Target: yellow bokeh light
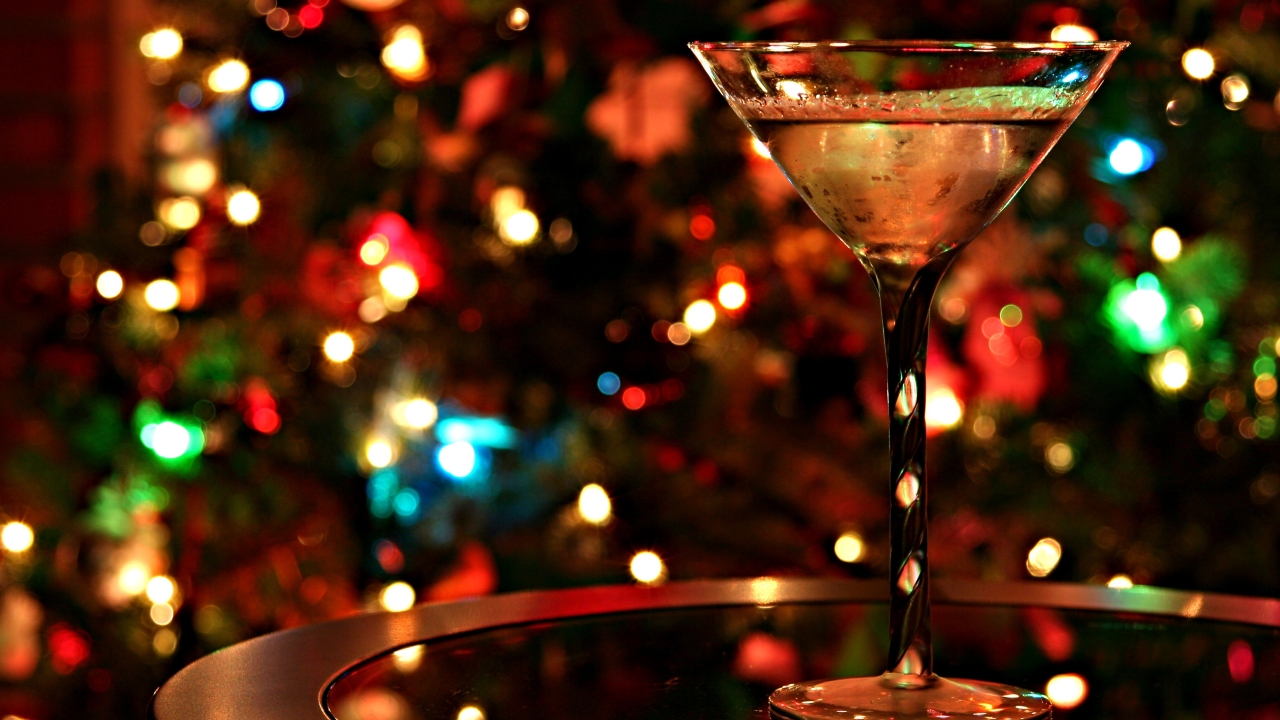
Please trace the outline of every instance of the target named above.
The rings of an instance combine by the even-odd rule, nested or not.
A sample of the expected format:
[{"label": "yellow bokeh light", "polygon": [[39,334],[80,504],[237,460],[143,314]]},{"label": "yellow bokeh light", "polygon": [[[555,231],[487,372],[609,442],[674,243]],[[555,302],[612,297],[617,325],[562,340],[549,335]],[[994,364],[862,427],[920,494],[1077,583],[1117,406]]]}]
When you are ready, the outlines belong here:
[{"label": "yellow bokeh light", "polygon": [[140,52],[146,57],[163,60],[169,60],[179,55],[183,48],[183,38],[179,32],[171,28],[161,28],[144,35],[141,39],[139,45]]},{"label": "yellow bokeh light", "polygon": [[1084,26],[1072,24],[1063,24],[1054,27],[1051,31],[1050,38],[1056,42],[1093,42],[1098,40],[1098,34],[1093,30]]},{"label": "yellow bokeh light", "polygon": [[925,416],[926,426],[935,429],[952,429],[959,426],[963,418],[963,405],[952,389],[945,386],[930,390],[927,394]]},{"label": "yellow bokeh light", "polygon": [[421,31],[414,26],[405,24],[396,28],[391,32],[389,41],[383,49],[381,55],[381,62],[397,78],[411,82],[425,79],[427,75],[427,60]]},{"label": "yellow bokeh light", "polygon": [[175,595],[176,587],[172,579],[166,576],[160,575],[151,578],[147,583],[145,587],[145,592],[147,599],[154,603],[168,603]]},{"label": "yellow bokeh light", "polygon": [[411,299],[419,292],[419,282],[416,275],[412,269],[404,265],[389,265],[381,270],[379,274],[379,281],[385,293],[393,298],[403,301]]},{"label": "yellow bokeh light", "polygon": [[248,66],[243,62],[237,59],[227,59],[210,70],[207,81],[208,86],[212,91],[220,93],[234,93],[242,90],[248,85],[250,78],[250,72]]},{"label": "yellow bokeh light", "polygon": [[697,335],[707,332],[716,322],[716,311],[714,306],[706,300],[697,300],[690,304],[683,313],[683,323],[689,327],[691,332]]},{"label": "yellow bokeh light", "polygon": [[1190,379],[1191,369],[1189,357],[1183,349],[1174,347],[1153,361],[1152,372],[1152,378],[1160,389],[1171,391],[1178,391],[1187,385]]},{"label": "yellow bokeh light", "polygon": [[147,566],[141,562],[133,561],[125,564],[120,570],[116,579],[117,586],[125,595],[134,596],[141,594],[146,588],[148,583],[152,576]]},{"label": "yellow bokeh light", "polygon": [[485,714],[481,709],[475,706],[468,705],[460,709],[457,715],[457,720],[485,720]]},{"label": "yellow bokeh light", "polygon": [[513,212],[500,222],[498,229],[500,238],[510,245],[527,245],[536,239],[540,230],[540,222],[534,213],[526,209],[521,209]]},{"label": "yellow bokeh light", "polygon": [[189,230],[198,224],[202,215],[200,205],[194,198],[188,197],[167,198],[158,205],[158,216],[162,222],[172,228],[180,230]]},{"label": "yellow bokeh light", "polygon": [[1064,710],[1070,710],[1080,705],[1087,698],[1088,686],[1084,678],[1076,674],[1061,674],[1051,678],[1046,685],[1045,694],[1055,707]]},{"label": "yellow bokeh light", "polygon": [[525,8],[517,6],[509,11],[506,17],[506,23],[510,29],[517,31],[521,31],[527,28],[530,21],[530,14]]},{"label": "yellow bokeh light", "polygon": [[166,626],[171,623],[175,615],[175,611],[172,605],[166,602],[160,602],[152,605],[149,611],[149,616],[153,623],[159,626]]},{"label": "yellow bokeh light", "polygon": [[1050,444],[1045,451],[1045,460],[1051,470],[1057,473],[1067,473],[1075,464],[1075,455],[1074,451],[1070,445],[1062,441],[1058,441]]},{"label": "yellow bokeh light", "polygon": [[580,517],[591,524],[600,525],[608,521],[611,516],[612,508],[612,503],[607,493],[602,486],[593,483],[583,487],[578,498],[577,507]]},{"label": "yellow bokeh light", "polygon": [[411,609],[416,601],[416,591],[407,583],[398,581],[388,585],[382,589],[379,595],[379,603],[385,610],[393,612],[400,612]]},{"label": "yellow bokeh light", "polygon": [[361,246],[359,252],[361,260],[364,264],[371,266],[375,266],[381,262],[385,258],[389,251],[389,243],[385,236],[378,234],[374,234],[367,239]]},{"label": "yellow bokeh light", "polygon": [[502,221],[525,207],[525,194],[523,190],[514,186],[505,186],[495,189],[490,198],[490,207],[495,224],[501,225]]},{"label": "yellow bokeh light", "polygon": [[20,553],[28,550],[34,545],[34,533],[32,528],[25,523],[18,521],[12,521],[5,524],[0,532],[0,543],[7,552]]},{"label": "yellow bokeh light", "polygon": [[1130,589],[1134,587],[1134,584],[1131,578],[1123,574],[1117,574],[1110,579],[1107,583],[1107,587],[1115,589]]},{"label": "yellow bokeh light", "polygon": [[350,334],[340,331],[336,331],[329,334],[323,341],[323,352],[328,359],[334,362],[344,362],[351,359],[355,350],[355,343]]},{"label": "yellow bokeh light", "polygon": [[850,563],[855,563],[861,560],[865,554],[865,543],[862,537],[856,532],[849,531],[840,535],[834,543],[834,553],[841,562]]},{"label": "yellow bokeh light", "polygon": [[1056,539],[1046,537],[1039,540],[1028,553],[1026,567],[1029,573],[1035,577],[1044,577],[1050,574],[1058,565],[1062,556],[1062,547]]},{"label": "yellow bokeh light", "polygon": [[390,465],[394,458],[394,450],[390,443],[386,440],[380,438],[372,440],[366,445],[365,452],[365,456],[370,465],[376,468],[384,468]]},{"label": "yellow bokeh light", "polygon": [[438,409],[436,403],[424,398],[418,398],[409,401],[404,404],[400,414],[403,419],[403,423],[408,427],[418,430],[426,429],[435,423],[438,417]]},{"label": "yellow bokeh light", "polygon": [[1230,109],[1238,109],[1248,98],[1250,94],[1250,86],[1247,78],[1239,74],[1232,74],[1223,79],[1220,88],[1226,106]]},{"label": "yellow bokeh light", "polygon": [[99,295],[105,299],[113,299],[119,296],[123,292],[124,286],[124,280],[118,271],[108,270],[101,273],[98,277],[95,284]]},{"label": "yellow bokeh light", "polygon": [[168,279],[158,279],[148,283],[144,291],[144,299],[147,305],[156,311],[165,312],[173,310],[179,303],[181,295],[178,286]]},{"label": "yellow bokeh light", "polygon": [[248,189],[239,189],[232,193],[227,200],[227,214],[230,221],[237,225],[244,226],[251,224],[258,219],[261,209],[261,204],[257,195]]},{"label": "yellow bokeh light", "polygon": [[1216,65],[1214,58],[1209,52],[1201,48],[1193,48],[1184,53],[1181,60],[1183,69],[1189,77],[1199,80],[1207,79],[1213,75]]},{"label": "yellow bokeh light", "polygon": [[673,345],[680,346],[688,344],[692,338],[692,333],[689,327],[682,322],[671,323],[667,330],[667,338]]},{"label": "yellow bokeh light", "polygon": [[667,572],[664,562],[657,554],[651,551],[642,551],[635,554],[630,562],[629,569],[633,578],[642,584],[653,585],[659,584],[665,580]]},{"label": "yellow bokeh light", "polygon": [[741,284],[737,282],[729,282],[720,286],[717,295],[717,299],[720,305],[729,310],[735,310],[741,308],[747,302],[747,293],[745,287]]},{"label": "yellow bokeh light", "polygon": [[1154,232],[1151,238],[1151,246],[1153,254],[1158,260],[1167,263],[1173,261],[1182,253],[1182,242],[1178,233],[1170,227],[1161,227]]},{"label": "yellow bokeh light", "polygon": [[178,194],[201,196],[205,195],[218,181],[219,173],[217,166],[210,160],[206,158],[193,158],[171,163],[165,171],[164,178],[171,189]]}]

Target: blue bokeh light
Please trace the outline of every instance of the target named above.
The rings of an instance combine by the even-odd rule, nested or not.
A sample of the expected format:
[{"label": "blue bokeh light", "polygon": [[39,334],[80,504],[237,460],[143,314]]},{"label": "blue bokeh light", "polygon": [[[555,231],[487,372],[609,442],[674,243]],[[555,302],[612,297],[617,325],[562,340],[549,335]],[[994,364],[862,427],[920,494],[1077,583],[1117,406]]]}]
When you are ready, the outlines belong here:
[{"label": "blue bokeh light", "polygon": [[436,461],[442,471],[456,479],[466,479],[476,470],[477,462],[477,453],[473,445],[464,441],[457,441],[439,447],[436,454]]},{"label": "blue bokeh light", "polygon": [[515,429],[495,418],[479,417],[456,417],[440,420],[436,426],[435,433],[439,442],[446,444],[462,442],[494,448],[514,448],[518,440],[518,434]]},{"label": "blue bokeh light", "polygon": [[249,91],[250,104],[257,110],[261,112],[270,112],[280,109],[284,104],[286,97],[285,89],[281,83],[272,79],[264,79],[254,82]]},{"label": "blue bokeh light", "polygon": [[1113,146],[1108,155],[1108,163],[1113,171],[1119,175],[1130,176],[1150,169],[1155,162],[1155,151],[1146,144],[1132,138],[1123,138]]},{"label": "blue bokeh light", "polygon": [[607,396],[611,396],[617,393],[622,385],[619,376],[612,372],[604,372],[597,378],[597,387],[601,393]]},{"label": "blue bokeh light", "polygon": [[1084,235],[1086,242],[1095,247],[1100,247],[1106,244],[1110,234],[1104,225],[1097,223],[1093,223],[1086,227],[1084,231]]},{"label": "blue bokeh light", "polygon": [[420,498],[418,493],[412,488],[403,488],[397,493],[393,502],[394,512],[401,517],[411,517],[418,511],[420,504]]}]

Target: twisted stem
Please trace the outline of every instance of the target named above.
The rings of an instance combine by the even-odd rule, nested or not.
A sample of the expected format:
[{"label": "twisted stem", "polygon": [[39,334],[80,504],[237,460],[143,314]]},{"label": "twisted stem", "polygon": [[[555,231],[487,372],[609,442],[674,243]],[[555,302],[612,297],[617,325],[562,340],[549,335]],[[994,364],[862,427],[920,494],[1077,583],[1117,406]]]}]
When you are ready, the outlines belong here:
[{"label": "twisted stem", "polygon": [[930,307],[937,285],[956,254],[949,252],[939,255],[914,272],[900,266],[878,266],[872,269],[881,300],[887,361],[892,499],[891,510],[890,644],[886,682],[898,687],[921,687],[933,682],[927,541],[928,531],[925,450],[925,376]]}]

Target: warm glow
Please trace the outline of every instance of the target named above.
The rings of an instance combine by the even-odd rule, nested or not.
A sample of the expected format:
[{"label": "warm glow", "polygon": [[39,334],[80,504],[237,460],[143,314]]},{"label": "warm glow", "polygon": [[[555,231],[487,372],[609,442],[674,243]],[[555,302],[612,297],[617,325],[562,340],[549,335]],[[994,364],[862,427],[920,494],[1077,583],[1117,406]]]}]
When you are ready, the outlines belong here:
[{"label": "warm glow", "polygon": [[1131,589],[1134,585],[1132,579],[1123,574],[1119,574],[1112,577],[1107,583],[1107,587],[1115,589]]},{"label": "warm glow", "polygon": [[951,388],[943,386],[931,390],[927,393],[925,416],[926,426],[931,429],[951,429],[959,426],[963,417],[963,406]]},{"label": "warm glow", "polygon": [[192,158],[169,165],[165,172],[165,180],[174,192],[187,195],[204,196],[214,185],[218,179],[218,168],[212,161],[206,158]]},{"label": "warm glow", "polygon": [[1194,79],[1203,80],[1213,75],[1216,63],[1212,55],[1207,51],[1201,48],[1193,48],[1185,52],[1182,57],[1182,66],[1187,75]]},{"label": "warm glow", "polygon": [[729,310],[735,310],[741,308],[747,302],[747,293],[745,287],[741,284],[737,282],[729,282],[720,286],[717,295],[717,299],[721,306]]},{"label": "warm glow", "polygon": [[161,221],[172,228],[180,230],[189,230],[198,224],[202,215],[200,205],[193,197],[180,197],[163,200],[158,207],[158,216]]},{"label": "warm glow", "polygon": [[475,706],[465,706],[459,710],[456,720],[485,720],[485,716],[482,710]]},{"label": "warm glow", "polygon": [[1096,32],[1087,27],[1073,24],[1065,24],[1056,26],[1052,29],[1050,39],[1056,42],[1093,42],[1098,40],[1098,36]]},{"label": "warm glow", "polygon": [[250,77],[250,71],[245,63],[236,59],[229,59],[214,67],[209,73],[207,82],[210,89],[220,93],[233,93],[243,90],[248,84]]},{"label": "warm glow", "polygon": [[257,195],[248,189],[241,189],[232,193],[227,201],[227,216],[234,224],[243,226],[251,224],[257,220],[260,214],[261,204]]},{"label": "warm glow", "polygon": [[393,298],[403,301],[411,299],[418,293],[419,283],[416,275],[412,269],[403,265],[391,265],[384,268],[379,274],[379,281],[384,291]]},{"label": "warm glow", "polygon": [[577,506],[579,515],[586,521],[592,524],[599,525],[608,521],[611,516],[612,503],[606,491],[600,485],[592,483],[583,487],[579,495]]},{"label": "warm glow", "polygon": [[382,234],[374,234],[361,245],[359,253],[362,262],[371,266],[375,266],[381,262],[386,256],[389,250],[389,245],[387,239]]},{"label": "warm glow", "polygon": [[426,429],[435,423],[438,417],[438,409],[435,403],[425,398],[416,398],[404,404],[401,414],[405,425],[411,428],[419,430]]},{"label": "warm glow", "polygon": [[692,333],[689,327],[682,322],[671,323],[668,328],[667,333],[667,338],[673,345],[680,346],[688,344],[692,338]]},{"label": "warm glow", "polygon": [[494,221],[499,225],[507,218],[525,208],[525,193],[519,187],[511,186],[504,186],[496,189],[492,194],[490,200],[490,206]]},{"label": "warm glow", "polygon": [[530,20],[530,14],[525,8],[517,6],[508,12],[506,18],[506,22],[509,28],[516,31],[521,31],[527,28]]},{"label": "warm glow", "polygon": [[771,159],[771,154],[767,145],[754,136],[752,136],[750,140],[750,145],[753,152],[758,156],[765,159]]},{"label": "warm glow", "polygon": [[1070,470],[1075,465],[1075,458],[1074,451],[1071,446],[1064,442],[1059,441],[1051,444],[1045,449],[1045,459],[1051,470],[1060,473],[1064,473]]},{"label": "warm glow", "polygon": [[1182,242],[1178,233],[1170,227],[1161,227],[1154,232],[1151,239],[1152,254],[1159,260],[1166,263],[1173,261],[1180,255],[1182,248]]},{"label": "warm glow", "polygon": [[643,551],[634,555],[630,563],[630,572],[634,579],[643,584],[659,584],[666,578],[666,568],[661,558],[655,553],[651,551]]},{"label": "warm glow", "polygon": [[390,584],[383,588],[379,596],[379,603],[385,610],[393,612],[401,612],[412,608],[416,600],[416,591],[407,583],[399,581]]},{"label": "warm glow", "polygon": [[1062,548],[1059,542],[1052,538],[1043,538],[1036,543],[1027,555],[1026,568],[1033,577],[1044,577],[1048,575],[1056,568],[1062,557]]},{"label": "warm glow", "polygon": [[145,592],[147,599],[153,603],[167,603],[172,600],[175,594],[176,587],[172,579],[166,576],[161,575],[150,578],[145,587]]},{"label": "warm glow", "polygon": [[1175,391],[1179,390],[1186,386],[1190,378],[1191,367],[1189,359],[1185,351],[1179,348],[1172,348],[1163,355],[1155,364],[1153,375],[1159,386],[1166,390]]},{"label": "warm glow", "polygon": [[337,331],[328,335],[323,342],[323,352],[328,359],[334,362],[344,362],[351,359],[354,354],[355,346],[353,338],[347,332]]},{"label": "warm glow", "polygon": [[129,562],[124,565],[117,576],[117,585],[120,590],[127,595],[134,596],[141,594],[146,588],[151,577],[148,567],[140,562]]},{"label": "warm glow", "polygon": [[706,300],[697,300],[687,307],[683,315],[683,323],[696,335],[704,333],[710,329],[716,322],[716,311],[714,306]]},{"label": "warm glow", "polygon": [[865,553],[865,544],[861,536],[857,532],[848,531],[839,536],[835,542],[834,552],[838,560],[847,563],[855,563],[862,559]]},{"label": "warm glow", "polygon": [[383,439],[374,439],[369,442],[365,449],[365,456],[370,465],[376,468],[383,468],[389,466],[394,458],[394,451],[389,442]]},{"label": "warm glow", "polygon": [[411,25],[401,25],[392,31],[389,41],[381,53],[381,62],[397,78],[407,81],[417,81],[425,79],[427,75],[427,61],[422,35],[419,29]]},{"label": "warm glow", "polygon": [[140,40],[139,49],[145,57],[163,60],[169,60],[179,55],[183,48],[183,38],[179,32],[171,28],[162,28],[146,34]]},{"label": "warm glow", "polygon": [[1243,75],[1233,74],[1225,78],[1220,85],[1220,89],[1228,108],[1237,109],[1250,96],[1250,87],[1248,81]]},{"label": "warm glow", "polygon": [[106,299],[113,299],[119,296],[122,292],[124,288],[124,282],[122,277],[117,271],[111,270],[107,270],[99,275],[96,282],[96,288],[100,296]]},{"label": "warm glow", "polygon": [[34,533],[31,527],[25,523],[18,521],[12,521],[4,525],[0,533],[0,543],[6,551],[18,553],[24,552],[31,548],[34,542]]},{"label": "warm glow", "polygon": [[165,312],[172,310],[177,306],[180,300],[180,292],[178,286],[170,280],[164,279],[157,279],[147,285],[144,292],[144,299],[147,305],[156,311]]},{"label": "warm glow", "polygon": [[498,229],[500,238],[511,245],[525,245],[531,243],[537,238],[540,228],[540,222],[534,213],[526,209],[522,209],[514,212],[501,221]]},{"label": "warm glow", "polygon": [[1084,678],[1076,674],[1061,674],[1051,678],[1046,685],[1045,694],[1055,707],[1064,710],[1070,710],[1080,705],[1088,695],[1088,685]]},{"label": "warm glow", "polygon": [[788,80],[782,80],[777,82],[777,88],[779,92],[790,99],[799,100],[809,94],[807,86],[802,81]]}]

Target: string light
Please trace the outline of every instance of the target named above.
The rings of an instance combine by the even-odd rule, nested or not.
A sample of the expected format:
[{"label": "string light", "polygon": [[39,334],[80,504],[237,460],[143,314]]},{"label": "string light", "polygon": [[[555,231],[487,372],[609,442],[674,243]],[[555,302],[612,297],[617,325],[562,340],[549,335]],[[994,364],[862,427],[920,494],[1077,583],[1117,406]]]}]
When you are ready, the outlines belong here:
[{"label": "string light", "polygon": [[861,560],[865,553],[865,542],[859,533],[848,531],[838,537],[834,545],[834,552],[838,560],[847,563],[855,563]]},{"label": "string light", "polygon": [[697,300],[690,304],[683,313],[683,323],[696,335],[702,334],[708,331],[716,322],[716,311],[714,306],[706,300]]},{"label": "string light", "polygon": [[1058,565],[1062,556],[1062,548],[1059,542],[1052,538],[1043,538],[1037,542],[1029,552],[1026,561],[1026,568],[1033,577],[1044,577],[1050,574]]},{"label": "string light", "polygon": [[147,599],[154,603],[167,603],[174,598],[176,587],[172,579],[163,575],[159,575],[151,578],[147,583],[145,587],[145,592]]},{"label": "string light", "polygon": [[736,310],[744,306],[747,300],[747,293],[745,288],[741,283],[735,282],[729,282],[720,286],[717,295],[717,299],[720,305],[726,309],[731,310]]},{"label": "string light", "polygon": [[183,38],[179,32],[171,28],[161,28],[144,35],[141,39],[139,45],[140,52],[146,57],[162,60],[169,60],[178,56],[183,48]]},{"label": "string light", "polygon": [[172,228],[179,230],[189,230],[198,224],[202,215],[199,203],[194,198],[188,197],[167,198],[158,205],[158,216],[162,222]]},{"label": "string light", "polygon": [[117,298],[123,292],[124,286],[124,280],[118,271],[108,270],[101,273],[98,277],[95,284],[97,291],[101,297],[108,300]]},{"label": "string light", "polygon": [[1154,232],[1151,238],[1151,244],[1153,255],[1162,262],[1166,263],[1171,262],[1180,256],[1182,249],[1182,242],[1178,233],[1170,227],[1161,227]]},{"label": "string light", "polygon": [[651,551],[642,551],[635,554],[630,562],[629,569],[633,578],[642,584],[653,585],[660,584],[666,577],[667,571],[664,563],[658,555]]},{"label": "string light", "polygon": [[394,450],[391,445],[387,440],[378,438],[372,440],[366,445],[365,452],[365,456],[370,465],[376,468],[384,468],[390,465],[394,458]]},{"label": "string light", "polygon": [[385,586],[379,594],[379,603],[386,610],[392,612],[400,612],[408,610],[413,607],[416,601],[416,593],[410,585],[402,581],[398,581]]},{"label": "string light", "polygon": [[1050,36],[1051,40],[1057,42],[1093,42],[1098,40],[1098,34],[1093,30],[1084,26],[1072,24],[1063,24],[1054,27],[1051,31]]},{"label": "string light", "polygon": [[428,66],[421,30],[407,23],[396,28],[391,32],[389,41],[381,53],[381,62],[395,77],[408,82],[421,81],[427,77]]},{"label": "string light", "polygon": [[1088,695],[1088,685],[1084,678],[1076,674],[1060,674],[1052,677],[1046,685],[1045,694],[1057,709],[1069,710],[1081,705]]},{"label": "string light", "polygon": [[25,523],[18,521],[12,521],[5,524],[0,531],[0,543],[6,551],[13,553],[21,553],[30,549],[34,543],[34,533],[31,527]]},{"label": "string light", "polygon": [[334,362],[346,362],[354,356],[355,344],[353,338],[348,333],[341,331],[336,331],[329,334],[323,341],[323,352],[328,359]]},{"label": "string light", "polygon": [[578,498],[577,507],[580,517],[587,522],[596,525],[604,524],[611,517],[612,503],[607,493],[602,486],[593,483],[583,487]]},{"label": "string light", "polygon": [[418,293],[419,283],[416,275],[412,269],[403,265],[391,265],[382,269],[379,275],[379,281],[384,291],[391,297],[401,301],[406,301],[412,298]]},{"label": "string light", "polygon": [[375,234],[371,236],[361,245],[359,253],[362,262],[370,266],[376,266],[385,258],[389,251],[389,244],[386,237],[380,234]]},{"label": "string light", "polygon": [[147,305],[156,311],[165,312],[173,310],[178,304],[180,300],[180,292],[178,286],[168,279],[159,279],[149,282],[144,291],[144,299]]},{"label": "string light", "polygon": [[234,93],[242,90],[249,84],[250,74],[248,66],[243,62],[237,59],[228,59],[211,69],[208,76],[207,83],[212,91],[220,93]]},{"label": "string light", "polygon": [[1184,72],[1193,79],[1204,80],[1212,76],[1215,70],[1216,63],[1212,54],[1202,48],[1194,48],[1186,51],[1183,55],[1181,61]]},{"label": "string light", "polygon": [[241,188],[235,191],[230,195],[227,201],[227,216],[235,225],[246,226],[256,221],[260,214],[261,204],[257,195],[250,190]]}]

